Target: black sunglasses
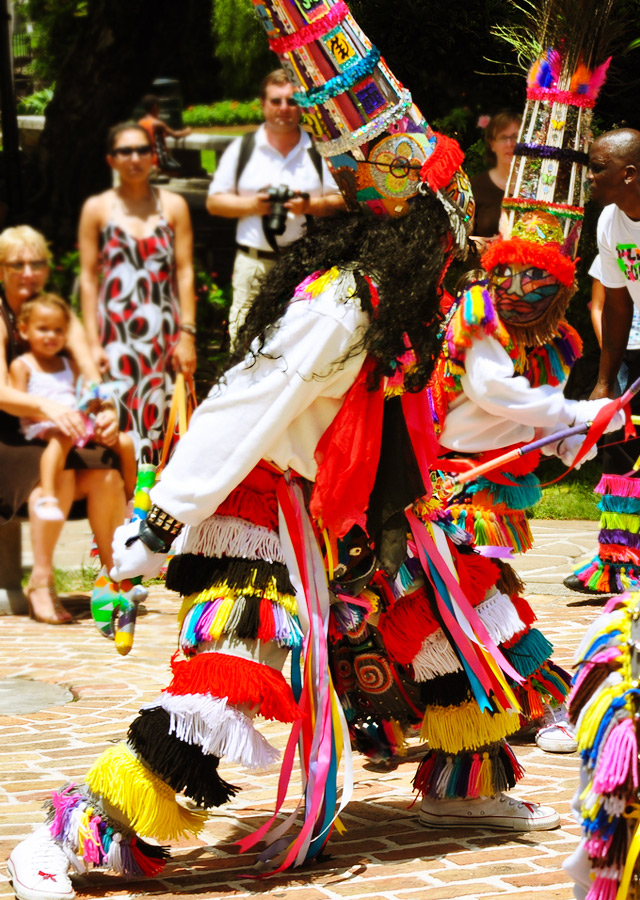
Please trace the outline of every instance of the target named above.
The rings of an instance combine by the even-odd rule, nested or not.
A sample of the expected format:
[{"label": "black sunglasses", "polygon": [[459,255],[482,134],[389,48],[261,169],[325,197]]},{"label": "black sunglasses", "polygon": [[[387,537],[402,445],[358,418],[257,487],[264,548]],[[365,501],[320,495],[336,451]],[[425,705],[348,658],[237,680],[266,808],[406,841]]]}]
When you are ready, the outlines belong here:
[{"label": "black sunglasses", "polygon": [[128,146],[115,148],[112,152],[113,156],[129,157],[136,153],[141,157],[150,155],[153,151],[151,145],[147,144],[146,145],[134,146]]}]

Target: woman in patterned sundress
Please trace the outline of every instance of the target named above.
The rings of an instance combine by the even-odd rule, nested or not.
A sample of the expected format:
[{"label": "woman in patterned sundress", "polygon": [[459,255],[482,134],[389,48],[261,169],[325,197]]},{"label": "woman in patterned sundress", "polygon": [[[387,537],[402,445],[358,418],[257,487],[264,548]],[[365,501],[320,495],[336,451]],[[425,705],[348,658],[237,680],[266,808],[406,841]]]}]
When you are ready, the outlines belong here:
[{"label": "woman in patterned sundress", "polygon": [[121,428],[132,433],[139,463],[156,463],[162,445],[166,414],[172,390],[172,372],[183,372],[188,378],[195,372],[195,302],[192,261],[192,231],[187,205],[181,196],[152,186],[148,181],[154,160],[147,133],[140,126],[127,123],[113,127],[108,135],[107,162],[120,178],[118,186],[85,201],[79,227],[81,307],[85,329],[100,371],[129,385],[121,397]]}]

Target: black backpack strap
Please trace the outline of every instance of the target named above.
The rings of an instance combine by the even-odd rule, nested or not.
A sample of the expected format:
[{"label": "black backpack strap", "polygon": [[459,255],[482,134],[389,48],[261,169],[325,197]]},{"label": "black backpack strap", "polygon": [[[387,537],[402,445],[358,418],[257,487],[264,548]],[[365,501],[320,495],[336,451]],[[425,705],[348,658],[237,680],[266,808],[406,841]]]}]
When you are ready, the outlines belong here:
[{"label": "black backpack strap", "polygon": [[235,191],[238,192],[238,183],[242,173],[246,167],[255,147],[255,132],[248,132],[242,136],[240,143],[240,149],[235,172]]},{"label": "black backpack strap", "polygon": [[323,178],[322,158],[314,142],[309,146],[308,151],[309,155],[318,174],[322,186],[324,189]]}]

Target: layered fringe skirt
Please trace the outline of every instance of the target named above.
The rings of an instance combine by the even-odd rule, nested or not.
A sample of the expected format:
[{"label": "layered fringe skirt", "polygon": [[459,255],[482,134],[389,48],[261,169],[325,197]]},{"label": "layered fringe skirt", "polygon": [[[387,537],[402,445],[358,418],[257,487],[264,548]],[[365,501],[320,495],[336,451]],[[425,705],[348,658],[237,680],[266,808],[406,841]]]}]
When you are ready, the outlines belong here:
[{"label": "layered fringe skirt", "polygon": [[439,498],[415,504],[414,510],[423,521],[431,521],[447,535],[451,568],[491,638],[524,682],[509,682],[522,714],[506,708],[482,713],[474,695],[465,661],[438,610],[435,593],[416,553],[415,541],[409,536],[409,555],[394,580],[380,572],[350,608],[343,591],[340,604],[331,611],[340,618],[330,634],[333,639],[334,678],[345,709],[355,747],[380,763],[406,752],[406,736],[420,734],[430,747],[417,772],[415,786],[421,793],[440,798],[488,796],[513,786],[523,773],[505,739],[527,722],[542,718],[547,708],[562,705],[569,689],[570,676],[550,660],[553,646],[534,624],[536,615],[521,595],[523,585],[507,562],[478,555],[474,546],[512,547],[524,551],[532,542],[525,510],[541,497],[536,476],[527,472],[493,482],[480,478],[468,491],[445,504]]},{"label": "layered fringe skirt", "polygon": [[640,479],[621,475],[604,474],[594,490],[603,496],[598,507],[601,512],[598,553],[575,570],[575,575],[587,588],[605,593],[619,594],[627,590],[636,590],[640,585]]},{"label": "layered fringe skirt", "polygon": [[[333,677],[349,723],[354,746],[380,764],[406,752],[406,737],[419,734],[431,747],[420,765],[414,785],[422,793],[441,798],[487,796],[514,786],[523,773],[504,738],[520,729],[522,717],[514,710],[496,708],[492,713],[481,711],[473,692],[465,663],[439,612],[435,594],[409,540],[409,556],[394,580],[379,572],[351,606],[343,590],[333,613],[340,620],[331,627]],[[544,704],[561,704],[568,690],[569,675],[550,661],[552,645],[533,624],[536,618],[528,603],[516,594],[507,595],[516,582],[511,569],[482,557],[470,548],[450,546],[459,582],[492,639],[524,681],[524,686],[510,685],[527,717],[536,718],[544,713]]]},{"label": "layered fringe skirt", "polygon": [[587,900],[604,900],[634,896],[640,874],[638,859],[640,848],[638,733],[640,658],[640,593],[610,598],[603,613],[588,630],[576,654],[577,669],[569,700],[570,719],[576,725],[581,764],[580,787],[572,804],[581,822],[583,838],[567,868],[581,885]]},{"label": "layered fringe skirt", "polygon": [[[221,756],[255,770],[273,764],[281,754],[254,727],[255,716],[291,723],[302,716],[290,688],[281,671],[290,649],[302,644],[296,597],[286,566],[278,532],[277,473],[259,465],[208,520],[186,531],[182,553],[170,561],[166,586],[184,596],[180,614],[180,648],[171,661],[172,680],[156,700],[145,705],[129,729],[127,741],[107,749],[95,762],[82,785],[69,787],[53,795],[49,822],[52,835],[62,842],[78,872],[93,864],[107,866],[124,875],[155,874],[163,867],[165,851],[140,839],[146,837],[162,843],[198,833],[207,819],[206,809],[226,803],[238,790],[219,775],[218,766]],[[176,800],[176,792],[186,795],[197,807],[190,809]]]}]

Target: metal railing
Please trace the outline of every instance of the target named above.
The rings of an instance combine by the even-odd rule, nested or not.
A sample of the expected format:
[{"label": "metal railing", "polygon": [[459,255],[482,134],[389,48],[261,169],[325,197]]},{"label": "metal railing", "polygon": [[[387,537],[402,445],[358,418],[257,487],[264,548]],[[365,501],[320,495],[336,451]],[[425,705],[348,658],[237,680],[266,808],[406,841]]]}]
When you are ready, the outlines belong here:
[{"label": "metal railing", "polygon": [[13,52],[14,58],[26,58],[31,59],[33,55],[31,41],[31,36],[29,33],[13,34]]}]

